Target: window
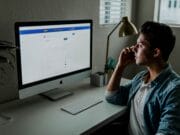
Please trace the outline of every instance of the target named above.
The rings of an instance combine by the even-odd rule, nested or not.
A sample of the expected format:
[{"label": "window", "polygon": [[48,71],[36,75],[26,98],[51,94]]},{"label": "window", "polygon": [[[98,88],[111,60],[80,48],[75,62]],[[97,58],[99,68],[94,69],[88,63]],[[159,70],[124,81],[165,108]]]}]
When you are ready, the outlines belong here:
[{"label": "window", "polygon": [[158,8],[156,10],[156,14],[155,14],[157,19],[156,19],[157,21],[171,25],[179,25],[180,27],[180,0],[158,0],[158,2],[156,2],[156,6],[154,7]]},{"label": "window", "polygon": [[128,16],[129,12],[128,13],[128,9],[127,5],[128,7],[127,1],[129,0],[100,0],[100,23],[101,25],[108,24],[115,24],[119,22],[123,16]]}]

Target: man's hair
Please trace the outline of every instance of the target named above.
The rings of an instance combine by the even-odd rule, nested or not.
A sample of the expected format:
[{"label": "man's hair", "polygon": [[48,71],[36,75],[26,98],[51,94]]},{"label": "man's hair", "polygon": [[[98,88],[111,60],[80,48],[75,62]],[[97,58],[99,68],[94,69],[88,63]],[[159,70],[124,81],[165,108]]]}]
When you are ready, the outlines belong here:
[{"label": "man's hair", "polygon": [[149,42],[152,49],[159,48],[161,51],[162,52],[162,56],[163,60],[167,61],[169,57],[169,56],[172,51],[174,47],[176,38],[175,37],[170,27],[167,25],[160,23],[149,21],[147,21],[141,26],[140,33],[142,33],[146,38]]}]

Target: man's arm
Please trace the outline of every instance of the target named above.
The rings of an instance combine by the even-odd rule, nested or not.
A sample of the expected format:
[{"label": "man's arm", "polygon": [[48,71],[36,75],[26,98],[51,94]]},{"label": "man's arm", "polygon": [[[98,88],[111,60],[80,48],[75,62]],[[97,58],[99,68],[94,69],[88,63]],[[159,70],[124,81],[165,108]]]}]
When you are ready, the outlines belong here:
[{"label": "man's arm", "polygon": [[163,109],[162,108],[161,116],[159,124],[159,127],[157,133],[161,133],[165,135],[167,134],[169,135],[173,134],[171,135],[179,135],[180,133],[180,85],[178,89],[177,87],[171,94],[170,92],[167,98],[166,96],[166,98]]},{"label": "man's arm", "polygon": [[122,76],[122,74],[127,65],[132,64],[130,63],[134,63],[135,59],[134,58],[133,45],[132,47],[128,47],[122,50],[119,57],[118,62],[114,71],[109,81],[107,88],[108,91],[111,92],[118,90],[119,86]]},{"label": "man's arm", "polygon": [[112,92],[118,90],[120,82],[122,75],[122,74],[124,70],[122,67],[116,66],[116,67],[111,77],[107,86],[107,90],[110,92]]},{"label": "man's arm", "polygon": [[127,104],[128,97],[130,88],[131,88],[131,83],[125,86],[124,86],[119,87],[122,75],[122,74],[127,65],[133,62],[134,62],[134,54],[132,48],[126,48],[121,51],[118,62],[114,71],[109,81],[107,88],[106,95],[105,93],[106,99],[107,101],[114,104],[125,105]]}]

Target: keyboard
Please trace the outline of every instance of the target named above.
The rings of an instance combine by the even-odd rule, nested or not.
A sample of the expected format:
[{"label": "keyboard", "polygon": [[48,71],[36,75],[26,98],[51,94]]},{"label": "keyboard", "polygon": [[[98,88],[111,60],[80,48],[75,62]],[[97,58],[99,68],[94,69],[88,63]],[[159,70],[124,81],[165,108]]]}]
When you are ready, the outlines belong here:
[{"label": "keyboard", "polygon": [[86,101],[82,100],[79,100],[72,103],[70,103],[61,107],[61,110],[73,115],[75,115],[88,109],[96,105],[98,105],[98,104],[103,102],[103,101],[102,99],[98,99],[88,100],[86,98]]}]

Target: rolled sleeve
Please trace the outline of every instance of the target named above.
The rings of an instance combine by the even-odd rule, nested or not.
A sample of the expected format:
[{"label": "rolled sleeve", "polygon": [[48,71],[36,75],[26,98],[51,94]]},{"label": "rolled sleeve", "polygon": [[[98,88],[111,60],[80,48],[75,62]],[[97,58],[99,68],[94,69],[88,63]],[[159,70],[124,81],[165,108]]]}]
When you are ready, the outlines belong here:
[{"label": "rolled sleeve", "polygon": [[129,92],[131,84],[129,84],[127,85],[118,87],[120,88],[116,90],[111,92],[111,91],[106,90],[105,95],[106,100],[111,103],[113,104],[122,105],[127,105],[129,94]]},{"label": "rolled sleeve", "polygon": [[166,135],[162,133],[161,133],[157,133],[154,135]]},{"label": "rolled sleeve", "polygon": [[108,91],[107,89],[105,92],[105,97],[107,98],[111,97],[118,92],[116,91],[118,90],[112,91]]},{"label": "rolled sleeve", "polygon": [[112,91],[110,91],[106,90],[105,93],[105,99],[110,103],[117,104],[115,101],[116,95],[118,90]]},{"label": "rolled sleeve", "polygon": [[120,87],[116,90],[112,92],[106,91],[105,96],[106,100],[111,103],[120,105],[124,106],[128,105],[129,100],[132,96],[133,92],[134,94],[134,90],[135,90],[140,86],[138,85],[141,81],[143,75],[144,77],[144,75],[146,72],[147,71],[143,71],[141,72],[134,77],[133,79],[128,81],[127,84],[119,86]]}]

